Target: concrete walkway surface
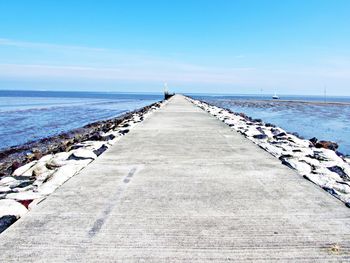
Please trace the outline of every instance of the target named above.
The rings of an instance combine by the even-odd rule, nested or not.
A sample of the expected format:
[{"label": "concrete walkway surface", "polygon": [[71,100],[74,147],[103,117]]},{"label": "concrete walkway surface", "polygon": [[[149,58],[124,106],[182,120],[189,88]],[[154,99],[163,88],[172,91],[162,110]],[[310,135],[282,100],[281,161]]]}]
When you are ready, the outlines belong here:
[{"label": "concrete walkway surface", "polygon": [[175,95],[170,102],[139,125],[79,174],[70,180],[11,227],[0,235],[0,262],[203,262],[248,261],[309,262],[350,261],[350,209],[321,189],[284,166],[276,159],[215,118],[193,105],[180,95]]}]

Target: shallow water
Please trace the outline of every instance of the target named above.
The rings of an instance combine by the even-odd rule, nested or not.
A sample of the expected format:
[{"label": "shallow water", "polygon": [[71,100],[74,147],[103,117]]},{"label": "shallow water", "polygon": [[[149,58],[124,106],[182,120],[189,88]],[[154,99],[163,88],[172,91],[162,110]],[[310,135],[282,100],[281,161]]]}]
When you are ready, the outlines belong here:
[{"label": "shallow water", "polygon": [[74,129],[96,121],[117,117],[122,114],[145,106],[162,99],[161,95],[135,94],[113,93],[73,92],[56,92],[34,91],[0,91],[0,149],[4,149],[9,147],[22,144],[31,141],[54,135]]},{"label": "shallow water", "polygon": [[305,103],[293,101],[284,101],[272,100],[268,97],[250,96],[252,97],[232,96],[192,96],[198,98],[221,107],[228,108],[235,112],[242,112],[251,117],[261,119],[265,122],[272,123],[290,132],[296,132],[303,137],[309,139],[316,136],[319,140],[330,140],[339,143],[339,151],[350,156],[350,99],[346,97],[341,98],[331,97],[327,97],[327,102],[340,102],[345,104],[329,103],[314,103],[317,101],[323,101],[324,97],[294,97],[282,98],[287,100],[296,99],[306,101],[310,101],[310,103]]}]

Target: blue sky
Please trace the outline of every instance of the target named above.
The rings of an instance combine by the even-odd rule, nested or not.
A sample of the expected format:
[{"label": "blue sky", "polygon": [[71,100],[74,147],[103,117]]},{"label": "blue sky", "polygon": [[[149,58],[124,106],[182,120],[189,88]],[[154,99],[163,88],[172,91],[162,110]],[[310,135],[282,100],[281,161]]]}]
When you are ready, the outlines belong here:
[{"label": "blue sky", "polygon": [[168,83],[170,89],[180,92],[251,93],[310,94],[323,94],[325,86],[329,95],[350,95],[350,1],[346,0],[273,0],[252,0],[172,1],[168,0],[158,1],[87,0],[15,1],[0,0],[0,89],[90,90],[99,91],[161,91],[164,82]]}]

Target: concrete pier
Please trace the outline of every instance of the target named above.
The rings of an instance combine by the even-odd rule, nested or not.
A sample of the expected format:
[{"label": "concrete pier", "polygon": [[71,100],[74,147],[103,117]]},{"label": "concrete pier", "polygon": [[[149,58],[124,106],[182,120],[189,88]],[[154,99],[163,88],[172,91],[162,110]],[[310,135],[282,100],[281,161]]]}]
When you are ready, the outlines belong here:
[{"label": "concrete pier", "polygon": [[181,262],[268,261],[313,262],[350,261],[350,210],[332,196],[283,165],[276,159],[215,118],[188,102],[184,97],[177,95],[170,102],[139,125],[79,174],[70,180],[11,227],[0,235],[0,262]]}]

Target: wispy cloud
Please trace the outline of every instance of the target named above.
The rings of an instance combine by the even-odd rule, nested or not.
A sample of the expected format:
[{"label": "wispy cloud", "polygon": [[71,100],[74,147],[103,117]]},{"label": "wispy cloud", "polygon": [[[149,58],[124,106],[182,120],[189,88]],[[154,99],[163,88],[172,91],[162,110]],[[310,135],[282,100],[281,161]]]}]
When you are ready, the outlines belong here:
[{"label": "wispy cloud", "polygon": [[[50,81],[64,80],[68,81],[91,81],[95,82],[104,81],[116,83],[123,81],[143,83],[148,82],[162,82],[178,83],[182,85],[208,85],[217,87],[221,85],[247,87],[261,87],[273,89],[278,88],[285,88],[294,90],[313,87],[318,89],[326,84],[330,86],[335,85],[347,90],[350,84],[350,61],[347,57],[320,59],[320,63],[307,65],[301,62],[273,64],[266,58],[266,63],[255,62],[250,55],[248,64],[246,55],[240,54],[233,57],[233,61],[222,66],[212,63],[204,58],[199,62],[184,56],[173,57],[173,56],[149,54],[141,51],[124,51],[112,49],[28,42],[5,39],[0,39],[0,79]],[[2,51],[2,47],[7,47],[7,49]]]},{"label": "wispy cloud", "polygon": [[32,48],[58,50],[64,51],[67,50],[84,51],[101,52],[105,52],[109,50],[102,48],[94,48],[82,46],[66,45],[59,45],[46,43],[34,42],[18,41],[4,38],[0,38],[0,46],[9,46],[23,48]]},{"label": "wispy cloud", "polygon": [[[232,83],[238,79],[239,74],[246,72],[253,71],[253,67],[214,67],[188,62],[182,58],[177,60],[163,56],[150,55],[145,52],[133,51],[122,52],[114,49],[98,48],[93,48],[81,46],[57,45],[52,44],[18,41],[7,39],[0,39],[0,51],[2,46],[24,49],[31,53],[31,49],[40,50],[47,50],[55,54],[48,59],[44,58],[32,58],[25,62],[19,61],[21,63],[2,63],[0,58],[0,78],[6,78],[53,79],[57,78],[74,79],[112,80],[141,81],[172,81],[194,83]],[[34,63],[29,60],[44,60],[45,63]]]},{"label": "wispy cloud", "polygon": [[195,83],[233,83],[239,79],[238,76],[243,72],[250,72],[254,70],[250,68],[242,68],[220,69],[209,68],[193,69],[192,70],[180,68],[176,65],[173,70],[157,68],[145,68],[115,67],[111,68],[74,66],[61,66],[39,65],[4,64],[0,64],[0,78],[51,79],[57,79],[62,78],[79,80],[77,79],[106,80],[115,81],[119,80],[130,81],[159,81],[157,82],[169,81]]}]

